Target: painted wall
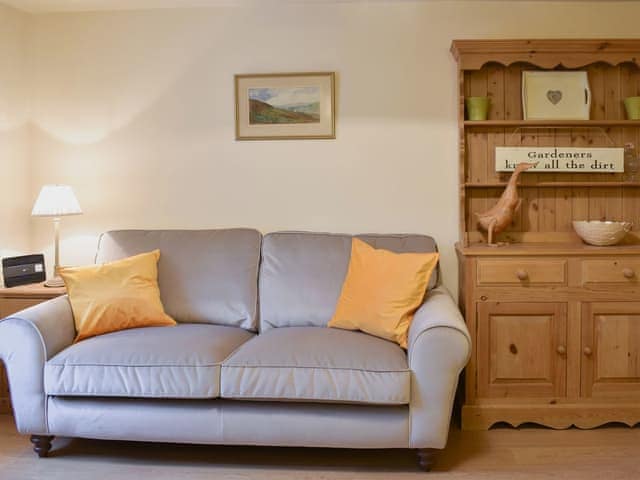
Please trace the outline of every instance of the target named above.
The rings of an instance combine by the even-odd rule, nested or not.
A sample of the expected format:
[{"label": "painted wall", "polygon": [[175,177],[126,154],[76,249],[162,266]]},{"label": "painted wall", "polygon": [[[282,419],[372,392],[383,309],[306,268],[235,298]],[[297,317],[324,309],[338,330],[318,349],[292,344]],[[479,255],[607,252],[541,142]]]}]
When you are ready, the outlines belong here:
[{"label": "painted wall", "polygon": [[[32,198],[42,183],[56,182],[73,184],[86,214],[64,222],[63,263],[72,264],[91,262],[99,232],[117,228],[197,228],[248,226],[262,230],[295,229],[341,232],[422,232],[434,235],[442,247],[445,283],[455,291],[456,263],[453,246],[457,238],[457,135],[455,93],[455,64],[448,51],[453,38],[592,37],[637,37],[640,2],[401,1],[339,2],[211,8],[121,12],[43,14],[32,17],[33,109],[31,139],[33,161]],[[312,71],[333,70],[337,72],[337,141],[234,142],[233,73]],[[51,237],[49,222],[33,219],[32,249],[50,249]]]},{"label": "painted wall", "polygon": [[27,201],[30,196],[28,142],[28,128],[27,45],[27,27],[28,16],[16,10],[0,5],[0,257],[16,255],[28,250],[30,242],[29,235],[29,222],[30,206]]}]

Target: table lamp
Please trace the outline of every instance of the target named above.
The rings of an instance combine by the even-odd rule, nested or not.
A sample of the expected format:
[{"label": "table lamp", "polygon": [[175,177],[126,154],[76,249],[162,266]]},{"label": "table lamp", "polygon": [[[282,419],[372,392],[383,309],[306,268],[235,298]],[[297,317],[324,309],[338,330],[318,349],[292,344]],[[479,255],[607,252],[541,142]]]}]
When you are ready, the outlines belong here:
[{"label": "table lamp", "polygon": [[58,275],[60,265],[59,256],[59,231],[60,217],[65,216],[82,214],[82,211],[75,195],[71,187],[66,185],[45,185],[42,188],[34,205],[31,216],[53,217],[55,237],[55,247],[54,276],[44,284],[48,287],[59,287],[64,286],[64,282]]}]

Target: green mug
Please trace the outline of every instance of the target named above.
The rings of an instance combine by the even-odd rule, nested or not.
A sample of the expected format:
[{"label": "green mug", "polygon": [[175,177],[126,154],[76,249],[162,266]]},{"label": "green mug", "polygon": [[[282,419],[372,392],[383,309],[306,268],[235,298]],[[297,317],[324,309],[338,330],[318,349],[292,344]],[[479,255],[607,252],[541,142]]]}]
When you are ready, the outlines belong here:
[{"label": "green mug", "polygon": [[636,96],[634,97],[629,97],[624,100],[624,104],[626,109],[628,120],[640,120],[640,96]]},{"label": "green mug", "polygon": [[489,111],[490,101],[489,97],[467,97],[466,102],[467,116],[468,120],[476,121],[487,120]]}]

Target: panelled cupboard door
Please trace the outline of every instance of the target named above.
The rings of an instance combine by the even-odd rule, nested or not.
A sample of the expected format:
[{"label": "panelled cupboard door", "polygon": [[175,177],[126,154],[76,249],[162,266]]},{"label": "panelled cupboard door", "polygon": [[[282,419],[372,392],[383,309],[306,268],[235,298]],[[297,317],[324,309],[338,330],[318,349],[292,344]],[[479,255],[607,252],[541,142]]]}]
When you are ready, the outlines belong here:
[{"label": "panelled cupboard door", "polygon": [[640,400],[640,302],[599,302],[597,303],[584,303],[582,307],[582,334],[581,393],[583,397],[609,399],[622,399],[626,398]]},{"label": "panelled cupboard door", "polygon": [[566,357],[567,317],[567,303],[519,303],[483,302],[478,304],[477,331],[478,398],[532,397],[566,397],[567,362]]}]

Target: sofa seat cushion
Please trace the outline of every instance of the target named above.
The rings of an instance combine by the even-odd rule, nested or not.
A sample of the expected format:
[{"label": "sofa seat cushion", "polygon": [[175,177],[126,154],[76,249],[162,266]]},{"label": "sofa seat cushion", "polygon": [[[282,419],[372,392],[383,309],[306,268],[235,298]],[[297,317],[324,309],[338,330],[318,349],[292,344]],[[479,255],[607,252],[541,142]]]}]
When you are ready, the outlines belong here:
[{"label": "sofa seat cushion", "polygon": [[223,363],[221,378],[221,397],[233,399],[354,403],[393,405],[408,404],[410,399],[410,374],[405,353],[397,344],[359,332],[319,327],[284,327],[269,330],[243,345]]},{"label": "sofa seat cushion", "polygon": [[127,330],[91,338],[65,349],[45,364],[45,391],[47,395],[155,398],[178,398],[189,399],[218,397],[220,390],[220,368],[222,361],[242,344],[255,335],[241,328],[200,324],[180,324],[174,327],[155,327]]}]

